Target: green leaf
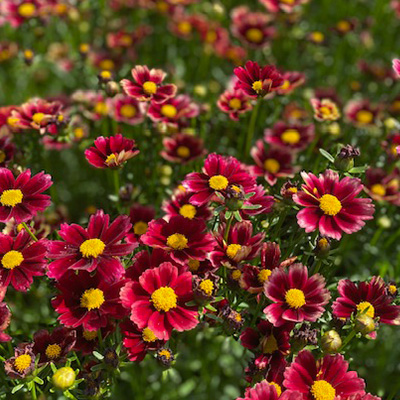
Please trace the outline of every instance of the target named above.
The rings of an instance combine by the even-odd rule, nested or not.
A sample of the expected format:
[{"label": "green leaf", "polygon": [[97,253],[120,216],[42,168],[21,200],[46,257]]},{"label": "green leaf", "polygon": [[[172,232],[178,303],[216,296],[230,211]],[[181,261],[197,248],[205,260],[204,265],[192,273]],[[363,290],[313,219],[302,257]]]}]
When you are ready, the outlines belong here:
[{"label": "green leaf", "polygon": [[368,166],[367,165],[363,165],[365,166],[354,167],[348,171],[349,173],[356,174],[363,173],[367,170]]},{"label": "green leaf", "polygon": [[104,356],[98,352],[97,351],[93,351],[93,353],[92,353],[98,360],[102,361],[104,358]]},{"label": "green leaf", "polygon": [[321,149],[323,148],[319,149],[319,151],[323,157],[324,157],[330,161],[332,164],[335,160],[334,157],[329,153],[323,149]]},{"label": "green leaf", "polygon": [[20,384],[16,386],[12,389],[11,394],[13,394],[20,390],[22,387],[23,389],[24,384]]}]

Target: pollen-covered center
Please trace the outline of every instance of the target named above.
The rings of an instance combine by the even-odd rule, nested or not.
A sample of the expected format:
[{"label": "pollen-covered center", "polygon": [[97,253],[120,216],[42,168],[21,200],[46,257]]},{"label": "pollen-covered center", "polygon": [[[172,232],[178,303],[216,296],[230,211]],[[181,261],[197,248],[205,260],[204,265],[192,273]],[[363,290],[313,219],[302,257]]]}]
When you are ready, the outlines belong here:
[{"label": "pollen-covered center", "polygon": [[161,114],[166,117],[169,118],[174,118],[177,114],[178,112],[175,106],[168,104],[161,106]]},{"label": "pollen-covered center", "polygon": [[274,382],[269,382],[270,387],[271,386],[274,386],[276,390],[278,397],[282,394],[282,389],[280,385],[278,383]]},{"label": "pollen-covered center", "polygon": [[341,210],[342,209],[342,205],[339,199],[333,195],[328,194],[324,194],[319,200],[320,202],[319,206],[322,211],[327,215],[334,216],[338,214]]},{"label": "pollen-covered center", "polygon": [[229,183],[228,179],[225,176],[221,175],[214,175],[216,176],[212,176],[209,180],[209,185],[212,189],[217,190],[222,190],[226,189]]},{"label": "pollen-covered center", "polygon": [[99,309],[105,301],[103,291],[97,288],[93,288],[86,290],[82,295],[80,301],[80,306],[83,308],[87,308],[89,311],[95,309]]},{"label": "pollen-covered center", "polygon": [[20,252],[15,250],[11,250],[4,254],[4,255],[1,260],[1,263],[4,268],[11,270],[21,265],[21,264],[24,260],[23,254]]},{"label": "pollen-covered center", "polygon": [[371,318],[374,318],[375,314],[375,310],[372,304],[366,301],[362,301],[364,302],[360,302],[357,306],[357,310],[362,314],[366,315]]},{"label": "pollen-covered center", "polygon": [[386,191],[385,187],[381,184],[375,184],[371,186],[371,192],[375,194],[376,195],[381,196],[385,196],[386,192]]},{"label": "pollen-covered center", "polygon": [[167,245],[172,248],[176,250],[182,250],[186,248],[188,248],[188,240],[185,235],[177,233],[168,236],[167,241]]},{"label": "pollen-covered center", "polygon": [[95,239],[89,239],[83,242],[80,246],[80,251],[84,257],[89,258],[87,257],[92,257],[96,258],[103,253],[103,252],[105,248],[105,243],[101,240],[97,238],[93,238]]},{"label": "pollen-covered center", "polygon": [[121,116],[122,116],[125,118],[131,118],[135,117],[137,113],[136,109],[133,105],[129,104],[124,104],[126,105],[121,106],[120,111]]},{"label": "pollen-covered center", "polygon": [[177,296],[174,290],[170,287],[161,287],[154,291],[151,296],[151,301],[158,312],[159,311],[169,312],[172,309],[177,307]]},{"label": "pollen-covered center", "polygon": [[146,233],[148,228],[148,224],[146,222],[142,221],[137,221],[133,226],[134,233],[137,235],[142,235]]},{"label": "pollen-covered center", "polygon": [[90,341],[91,341],[95,340],[98,336],[98,331],[96,330],[93,331],[83,330],[83,332],[82,334],[85,340]]},{"label": "pollen-covered center", "polygon": [[265,337],[261,340],[261,344],[262,352],[265,354],[271,354],[276,351],[278,350],[278,346],[277,341],[274,335],[271,334],[271,335]]},{"label": "pollen-covered center", "polygon": [[108,155],[105,161],[105,164],[108,166],[116,165],[117,163],[117,154],[116,156],[113,152],[112,154]]},{"label": "pollen-covered center", "polygon": [[176,151],[177,155],[182,158],[188,158],[190,155],[190,149],[186,146],[179,146]]},{"label": "pollen-covered center", "polygon": [[199,260],[191,259],[188,262],[188,268],[191,272],[195,272],[199,269],[200,265],[200,261]]},{"label": "pollen-covered center", "polygon": [[290,289],[286,292],[285,297],[285,299],[288,305],[292,308],[298,309],[302,307],[302,306],[306,304],[305,296],[302,290],[298,289]]},{"label": "pollen-covered center", "polygon": [[293,144],[291,145],[297,144],[300,140],[301,136],[298,130],[294,129],[288,129],[284,131],[281,136],[282,141],[288,144]]},{"label": "pollen-covered center", "polygon": [[199,285],[200,289],[208,296],[211,296],[213,292],[214,288],[214,284],[210,279],[206,279],[202,281],[201,282]]},{"label": "pollen-covered center", "polygon": [[36,10],[36,8],[34,4],[30,3],[22,3],[18,8],[18,14],[23,17],[25,18],[29,18],[33,16],[35,14]]},{"label": "pollen-covered center", "polygon": [[235,257],[240,250],[241,250],[242,246],[239,244],[231,244],[227,246],[226,252],[227,256],[232,259],[235,258]]},{"label": "pollen-covered center", "polygon": [[334,400],[336,395],[336,392],[332,385],[328,382],[324,380],[317,380],[312,384],[311,389],[311,393],[314,399],[317,400]]},{"label": "pollen-covered center", "polygon": [[236,98],[232,98],[229,102],[229,107],[236,110],[240,109],[242,107],[242,103],[240,99]]},{"label": "pollen-covered center", "polygon": [[30,367],[32,360],[31,356],[28,354],[22,354],[15,359],[14,364],[15,369],[20,373],[22,373],[27,369]]},{"label": "pollen-covered center", "polygon": [[48,345],[45,351],[46,356],[50,359],[54,359],[59,357],[61,354],[61,347],[57,344],[52,344]]},{"label": "pollen-covered center", "polygon": [[155,82],[149,81],[145,81],[143,85],[143,89],[146,94],[151,94],[151,95],[156,93],[157,91],[157,86]]},{"label": "pollen-covered center", "polygon": [[186,218],[191,219],[193,219],[196,215],[197,211],[195,207],[193,205],[189,204],[184,204],[179,210],[179,214]]},{"label": "pollen-covered center", "polygon": [[264,167],[266,171],[273,174],[277,173],[280,169],[280,163],[275,159],[269,158],[264,161]]},{"label": "pollen-covered center", "polygon": [[365,110],[361,110],[357,112],[356,117],[357,121],[363,124],[368,124],[372,122],[374,117],[374,116],[372,113],[372,112]]},{"label": "pollen-covered center", "polygon": [[142,332],[142,337],[143,341],[148,342],[153,342],[157,340],[157,338],[153,331],[149,328],[144,328]]},{"label": "pollen-covered center", "polygon": [[24,197],[22,191],[19,189],[10,189],[3,191],[3,192],[0,197],[0,203],[4,206],[14,207],[19,204],[22,203],[23,197]]},{"label": "pollen-covered center", "polygon": [[260,43],[263,39],[264,36],[262,31],[260,29],[256,28],[251,28],[246,31],[245,35],[248,40],[253,43]]},{"label": "pollen-covered center", "polygon": [[271,275],[272,271],[268,269],[262,269],[258,274],[257,276],[258,280],[261,284],[263,284],[268,280],[270,275]]},{"label": "pollen-covered center", "polygon": [[43,113],[39,112],[34,114],[33,113],[32,119],[36,124],[40,125],[43,120],[45,119],[46,115]]},{"label": "pollen-covered center", "polygon": [[258,95],[261,91],[262,93],[263,88],[263,84],[261,80],[260,80],[253,82],[252,86],[253,90],[257,92]]}]

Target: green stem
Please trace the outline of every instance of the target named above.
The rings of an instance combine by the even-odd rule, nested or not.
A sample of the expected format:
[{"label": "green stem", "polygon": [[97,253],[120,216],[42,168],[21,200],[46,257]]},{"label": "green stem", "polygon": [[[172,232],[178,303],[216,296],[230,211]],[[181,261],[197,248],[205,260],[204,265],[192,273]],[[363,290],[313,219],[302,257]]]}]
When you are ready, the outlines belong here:
[{"label": "green stem", "polygon": [[118,212],[121,212],[120,205],[119,195],[120,185],[119,173],[119,169],[114,169],[113,172],[113,176],[114,188],[115,194],[117,198],[117,204],[116,202]]},{"label": "green stem", "polygon": [[244,150],[243,159],[247,159],[249,155],[252,142],[254,135],[255,128],[258,114],[262,100],[262,98],[259,98],[254,108],[253,109],[251,117],[248,128],[245,146],[244,145]]},{"label": "green stem", "polygon": [[314,269],[313,274],[317,274],[318,273],[320,269],[322,264],[322,260],[320,259],[319,259],[316,264]]},{"label": "green stem", "polygon": [[353,328],[352,330],[347,336],[343,342],[342,345],[339,350],[339,353],[343,351],[343,350],[350,342],[355,336],[356,334],[356,332]]},{"label": "green stem", "polygon": [[22,222],[22,224],[24,228],[28,233],[33,240],[37,242],[38,240],[38,239],[34,234],[29,228],[26,223],[27,222]]},{"label": "green stem", "polygon": [[232,214],[228,220],[225,231],[224,235],[224,239],[226,243],[227,243],[230,230],[231,226],[234,216],[233,212]]}]

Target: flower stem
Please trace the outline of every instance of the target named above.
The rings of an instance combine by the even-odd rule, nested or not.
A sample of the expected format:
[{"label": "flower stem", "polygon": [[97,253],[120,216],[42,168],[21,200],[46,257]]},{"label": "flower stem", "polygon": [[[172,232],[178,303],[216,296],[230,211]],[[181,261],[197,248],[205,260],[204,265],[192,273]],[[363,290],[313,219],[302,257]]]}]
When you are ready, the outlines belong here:
[{"label": "flower stem", "polygon": [[262,98],[259,98],[254,108],[253,109],[251,117],[248,128],[245,146],[244,147],[244,153],[243,155],[244,159],[247,159],[249,155],[252,142],[254,134],[257,118],[259,110],[262,100]]},{"label": "flower stem", "polygon": [[120,209],[119,193],[120,187],[119,171],[118,169],[114,169],[113,172],[113,178],[115,195],[117,199],[116,198],[116,203],[118,212],[122,211]]},{"label": "flower stem", "polygon": [[341,347],[340,346],[339,353],[343,351],[343,350],[350,342],[354,337],[356,334],[356,333],[355,329],[352,329],[352,330],[347,336],[344,340]]},{"label": "flower stem", "polygon": [[26,223],[27,222],[22,222],[22,224],[24,228],[33,240],[37,242],[38,240],[38,239],[35,235],[29,228]]},{"label": "flower stem", "polygon": [[233,212],[232,214],[228,220],[225,231],[224,236],[224,241],[227,242],[231,226],[234,216]]}]

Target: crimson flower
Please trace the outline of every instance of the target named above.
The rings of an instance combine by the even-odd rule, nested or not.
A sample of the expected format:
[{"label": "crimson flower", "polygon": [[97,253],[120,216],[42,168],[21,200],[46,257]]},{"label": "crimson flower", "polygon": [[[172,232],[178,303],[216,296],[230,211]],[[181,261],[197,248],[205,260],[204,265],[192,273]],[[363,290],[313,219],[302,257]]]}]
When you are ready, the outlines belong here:
[{"label": "crimson flower", "polygon": [[114,120],[119,122],[123,122],[130,125],[134,125],[142,123],[144,118],[144,115],[141,109],[137,100],[131,97],[121,94],[119,94],[109,100],[108,105],[110,115]]},{"label": "crimson flower", "polygon": [[127,234],[126,238],[128,243],[140,243],[141,236],[147,232],[149,222],[154,219],[155,215],[155,210],[153,206],[145,206],[138,203],[134,203],[131,207],[129,211],[129,215],[130,221],[132,225],[131,231]]},{"label": "crimson flower", "polygon": [[373,199],[377,201],[386,201],[395,205],[400,205],[400,172],[398,168],[395,168],[392,172],[388,173],[380,168],[368,168],[366,172],[366,184],[364,188],[365,192]]},{"label": "crimson flower", "polygon": [[206,154],[206,150],[204,148],[203,140],[199,138],[192,135],[180,133],[171,137],[167,137],[163,139],[163,144],[164,148],[160,153],[163,158],[168,161],[176,163],[185,164],[191,161],[204,156]]},{"label": "crimson flower", "polygon": [[221,94],[217,102],[217,104],[220,110],[226,113],[228,113],[230,118],[235,121],[239,121],[239,115],[243,114],[252,109],[249,97],[241,90],[237,90],[228,90]]},{"label": "crimson flower", "polygon": [[298,392],[290,391],[286,391],[282,393],[278,393],[278,390],[274,382],[269,383],[268,381],[264,380],[255,385],[254,387],[246,389],[245,396],[244,398],[240,397],[235,400],[279,400],[296,400],[300,399],[299,395],[301,394]]}]

